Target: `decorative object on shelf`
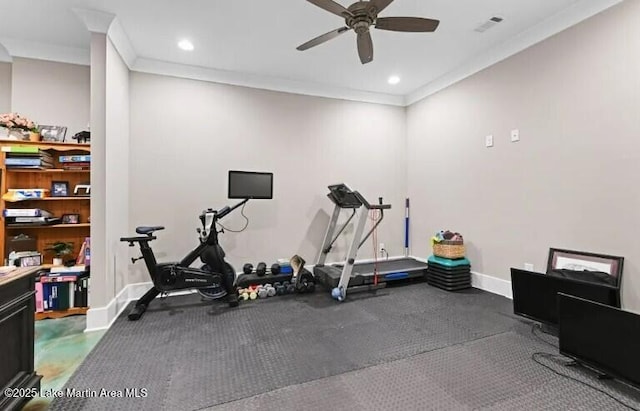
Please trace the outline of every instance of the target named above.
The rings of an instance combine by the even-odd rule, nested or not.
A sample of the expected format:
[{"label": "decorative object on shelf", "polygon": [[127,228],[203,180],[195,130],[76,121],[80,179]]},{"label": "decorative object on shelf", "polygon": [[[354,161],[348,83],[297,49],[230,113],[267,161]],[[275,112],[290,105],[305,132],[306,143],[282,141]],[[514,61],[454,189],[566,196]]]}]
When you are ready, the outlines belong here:
[{"label": "decorative object on shelf", "polygon": [[73,251],[73,243],[59,241],[54,243],[49,247],[44,249],[47,251],[51,251],[54,253],[53,264],[55,266],[63,265],[63,257],[72,253]]},{"label": "decorative object on shelf", "polygon": [[30,132],[38,132],[38,126],[34,122],[23,116],[17,113],[7,113],[3,114],[0,114],[0,126],[7,130],[0,134],[0,137],[13,140],[30,140]]},{"label": "decorative object on shelf", "polygon": [[[91,187],[89,182],[85,183],[84,183],[76,185],[74,189],[74,195],[82,196],[86,196],[90,195],[90,187]],[[81,192],[84,190],[84,193]]]},{"label": "decorative object on shelf", "polygon": [[65,197],[69,196],[69,183],[66,181],[52,181],[51,194],[52,197]]},{"label": "decorative object on shelf", "polygon": [[66,134],[67,128],[63,126],[40,126],[39,130],[42,140],[42,141],[55,142],[64,142]]},{"label": "decorative object on shelf", "polygon": [[2,195],[2,200],[12,202],[27,200],[32,199],[41,199],[45,197],[48,189],[36,188],[29,189],[8,189],[7,193]]},{"label": "decorative object on shelf", "polygon": [[35,251],[20,251],[18,252],[14,251],[9,254],[8,258],[9,264],[18,267],[23,267],[38,266],[42,264],[42,256],[39,252]]},{"label": "decorative object on shelf", "polygon": [[78,144],[82,143],[86,143],[90,142],[90,132],[88,131],[82,131],[77,133],[71,138],[77,140]]},{"label": "decorative object on shelf", "polygon": [[29,140],[33,142],[39,142],[41,137],[39,132],[37,131],[30,131],[29,136]]},{"label": "decorative object on shelf", "polygon": [[62,223],[65,224],[78,224],[80,219],[80,218],[79,214],[64,214],[62,217]]}]

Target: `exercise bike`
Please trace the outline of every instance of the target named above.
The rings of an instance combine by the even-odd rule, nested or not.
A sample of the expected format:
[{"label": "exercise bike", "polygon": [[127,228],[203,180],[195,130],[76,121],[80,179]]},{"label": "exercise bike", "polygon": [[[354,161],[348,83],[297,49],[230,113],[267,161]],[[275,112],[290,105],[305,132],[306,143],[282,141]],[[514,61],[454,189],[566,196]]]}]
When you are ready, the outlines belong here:
[{"label": "exercise bike", "polygon": [[[218,240],[218,236],[223,230],[217,231],[216,223],[237,208],[249,201],[248,198],[231,207],[227,206],[219,210],[208,209],[202,212],[199,218],[202,224],[202,229],[198,228],[200,244],[179,262],[163,263],[157,263],[154,253],[151,247],[150,242],[158,238],[153,234],[165,228],[161,226],[142,226],[136,228],[136,233],[142,236],[119,238],[123,242],[128,242],[130,247],[139,244],[142,257],[131,258],[133,264],[143,258],[154,286],[138,300],[128,315],[128,319],[132,321],[140,319],[150,303],[158,294],[176,290],[196,289],[201,296],[207,299],[220,299],[226,296],[229,306],[234,307],[238,305],[238,295],[234,288],[235,276],[235,271],[231,265],[225,261],[225,254]],[[190,267],[199,257],[203,264],[200,268]]]}]

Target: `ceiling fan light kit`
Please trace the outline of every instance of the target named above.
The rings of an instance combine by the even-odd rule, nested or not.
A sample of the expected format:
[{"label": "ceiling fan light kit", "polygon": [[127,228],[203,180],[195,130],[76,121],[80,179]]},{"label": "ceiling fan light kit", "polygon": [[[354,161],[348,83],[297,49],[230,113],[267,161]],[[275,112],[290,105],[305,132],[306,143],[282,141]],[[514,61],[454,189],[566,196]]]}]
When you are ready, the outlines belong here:
[{"label": "ceiling fan light kit", "polygon": [[359,1],[346,8],[332,0],[306,0],[325,10],[345,19],[345,26],[321,35],[301,45],[296,49],[303,51],[324,43],[350,30],[354,30],[357,35],[357,46],[361,64],[367,64],[373,60],[373,45],[370,30],[372,26],[377,29],[404,32],[432,32],[436,30],[439,24],[439,20],[415,17],[378,17],[379,13],[383,11],[394,0],[381,0]]}]

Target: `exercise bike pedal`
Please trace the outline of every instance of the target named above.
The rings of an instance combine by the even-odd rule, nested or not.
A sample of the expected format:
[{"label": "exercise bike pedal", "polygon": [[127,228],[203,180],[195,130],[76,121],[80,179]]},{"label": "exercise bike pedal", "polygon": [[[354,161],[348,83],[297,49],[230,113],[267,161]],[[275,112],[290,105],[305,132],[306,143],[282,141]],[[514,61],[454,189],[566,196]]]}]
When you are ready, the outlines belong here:
[{"label": "exercise bike pedal", "polygon": [[144,305],[137,305],[129,312],[128,316],[128,319],[132,321],[136,321],[136,320],[140,319],[146,310],[146,306]]}]

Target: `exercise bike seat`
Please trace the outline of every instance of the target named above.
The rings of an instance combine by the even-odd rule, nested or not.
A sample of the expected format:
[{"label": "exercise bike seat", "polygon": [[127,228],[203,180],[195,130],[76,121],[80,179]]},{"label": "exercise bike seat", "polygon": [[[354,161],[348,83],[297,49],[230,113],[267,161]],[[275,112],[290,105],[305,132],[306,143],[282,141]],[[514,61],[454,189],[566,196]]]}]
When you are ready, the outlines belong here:
[{"label": "exercise bike seat", "polygon": [[156,231],[162,230],[166,227],[162,226],[140,226],[136,228],[136,233],[139,234],[147,235],[152,233]]}]

